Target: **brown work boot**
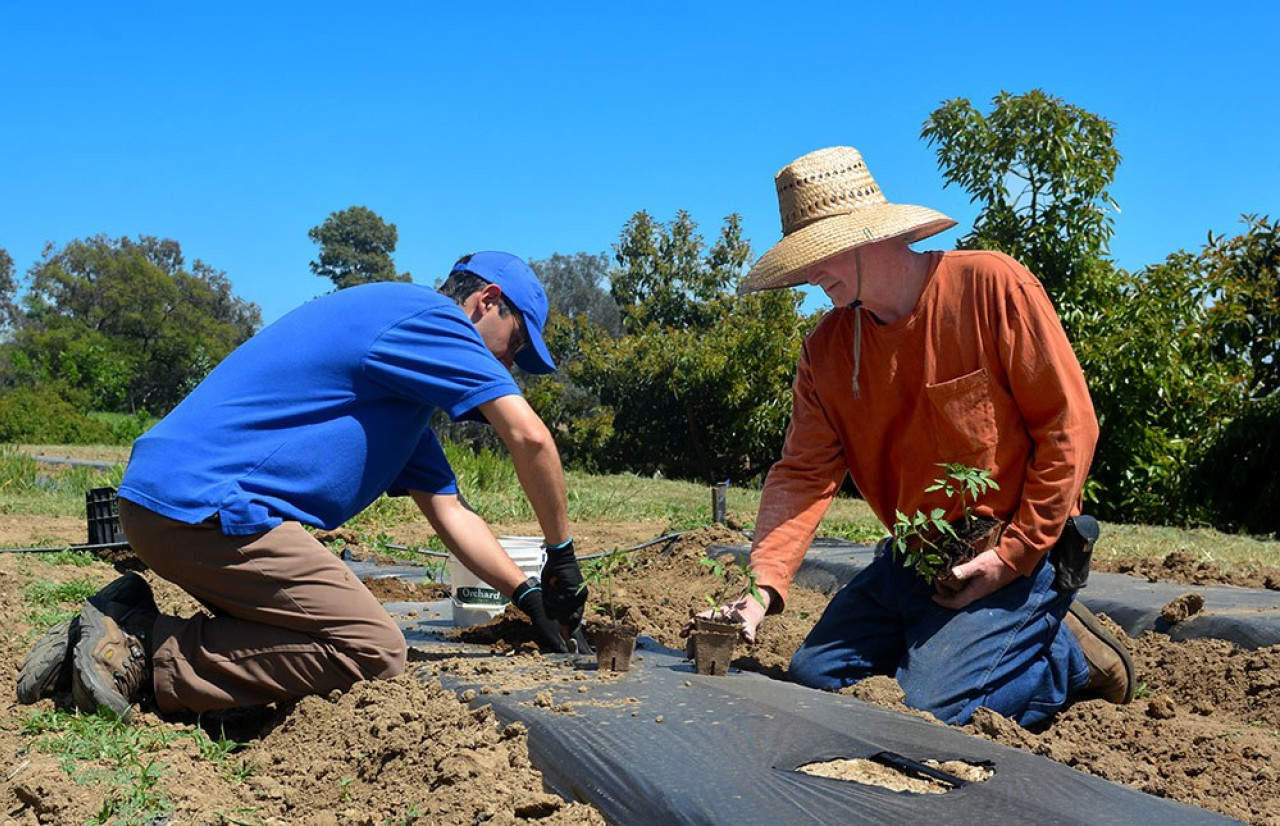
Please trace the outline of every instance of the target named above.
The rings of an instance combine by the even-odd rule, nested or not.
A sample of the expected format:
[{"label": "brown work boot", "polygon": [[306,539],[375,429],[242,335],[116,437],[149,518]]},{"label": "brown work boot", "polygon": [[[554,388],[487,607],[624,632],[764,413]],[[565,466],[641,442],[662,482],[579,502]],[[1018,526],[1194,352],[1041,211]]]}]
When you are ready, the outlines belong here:
[{"label": "brown work boot", "polygon": [[[105,706],[127,723],[130,719],[133,705],[151,694],[151,655],[146,642],[128,629],[130,625],[128,615],[120,623],[89,601],[85,602],[80,615],[80,637],[74,648],[74,667],[72,677],[72,694],[77,707],[82,711],[93,712]],[[134,612],[135,629],[148,624]],[[154,623],[155,613],[149,619]]]},{"label": "brown work boot", "polygon": [[[17,683],[18,701],[27,705],[72,689],[73,650],[79,638],[79,615],[69,620],[52,626],[39,637],[23,660]],[[110,610],[106,607],[114,604],[119,612],[135,611],[139,616],[148,611],[158,613],[150,587],[146,580],[136,573],[130,572],[109,583],[89,600],[103,610]]]},{"label": "brown work boot", "polygon": [[1071,603],[1063,621],[1075,636],[1089,665],[1090,677],[1088,684],[1082,689],[1081,698],[1100,698],[1116,704],[1127,704],[1132,700],[1135,688],[1135,670],[1126,645],[1103,626],[1097,617],[1076,599]]}]

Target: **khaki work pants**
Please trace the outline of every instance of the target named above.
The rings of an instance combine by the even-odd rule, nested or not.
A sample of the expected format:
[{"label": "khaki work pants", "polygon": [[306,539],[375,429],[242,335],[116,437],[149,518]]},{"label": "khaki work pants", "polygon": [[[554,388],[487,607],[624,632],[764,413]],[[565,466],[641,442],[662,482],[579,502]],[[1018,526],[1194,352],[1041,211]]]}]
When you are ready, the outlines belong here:
[{"label": "khaki work pants", "polygon": [[184,619],[161,614],[152,633],[155,698],[161,712],[204,711],[255,705],[347,689],[360,680],[394,677],[404,671],[407,653],[404,636],[378,601],[344,564],[296,522],[287,522],[267,532],[243,536],[224,536],[216,519],[194,525],[170,520],[123,498],[119,502],[120,524],[136,554],[158,575],[178,585],[214,611],[214,617],[200,614]]}]

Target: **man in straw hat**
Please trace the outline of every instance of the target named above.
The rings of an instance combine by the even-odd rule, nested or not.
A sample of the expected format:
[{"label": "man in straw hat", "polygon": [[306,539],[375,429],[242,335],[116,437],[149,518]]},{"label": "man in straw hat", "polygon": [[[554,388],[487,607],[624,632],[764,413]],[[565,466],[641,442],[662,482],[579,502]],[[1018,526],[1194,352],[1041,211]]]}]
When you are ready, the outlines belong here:
[{"label": "man in straw hat", "polygon": [[1043,720],[1074,697],[1097,695],[1122,704],[1133,696],[1133,669],[1124,645],[1073,599],[1091,543],[1088,516],[1074,523],[1099,431],[1084,377],[1048,297],[1035,277],[1007,255],[984,251],[915,253],[908,244],[950,228],[956,222],[929,208],[888,203],[855,148],[834,147],[807,154],[775,176],[784,237],[758,260],[739,287],[740,294],[808,283],[822,288],[835,304],[803,345],[794,386],[794,412],[781,460],[771,467],[759,509],[751,559],[766,605],[744,598],[734,604],[751,639],[764,613],[778,613],[821,518],[847,472],[882,523],[891,527],[899,515],[943,509],[949,522],[964,518],[963,505],[932,486],[948,463],[989,471],[995,484],[972,509],[1004,526],[994,545],[931,583],[905,567],[900,556],[885,550],[836,595],[790,663],[791,678],[805,685],[835,690],[877,673],[896,676],[909,703],[949,723],[963,724],[982,705],[1029,726]]},{"label": "man in straw hat", "polygon": [[[134,573],[86,601],[78,619],[36,643],[18,684],[27,702],[70,684],[75,704],[88,711],[104,706],[128,719],[133,703],[150,696],[161,712],[196,712],[253,705],[346,689],[359,680],[392,677],[403,671],[407,655],[405,637],[375,597],[304,525],[335,529],[386,492],[411,496],[450,551],[471,571],[509,597],[530,618],[542,646],[563,652],[580,621],[584,599],[566,511],[566,489],[559,454],[549,431],[523,398],[509,371],[513,363],[534,374],[556,369],[542,335],[549,303],[533,271],[517,256],[491,250],[460,258],[438,290],[411,283],[378,283],[348,288],[309,302],[267,327],[222,361],[178,407],[136,442],[118,494],[120,522],[135,552],[155,573],[183,587],[213,611],[185,619],[160,614],[146,582]],[[502,437],[546,539],[548,556],[541,578],[527,576],[504,551],[482,518],[468,507],[429,421],[437,408],[455,419],[482,416]]]}]

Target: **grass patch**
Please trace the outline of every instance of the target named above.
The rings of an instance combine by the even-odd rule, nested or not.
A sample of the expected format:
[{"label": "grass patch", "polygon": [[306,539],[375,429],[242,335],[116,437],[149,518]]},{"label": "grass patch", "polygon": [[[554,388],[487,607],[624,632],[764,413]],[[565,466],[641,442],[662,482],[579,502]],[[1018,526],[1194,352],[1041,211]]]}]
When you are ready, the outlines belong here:
[{"label": "grass patch", "polygon": [[[13,514],[43,514],[84,517],[84,492],[94,487],[117,486],[129,448],[33,445],[0,448],[0,510]],[[711,494],[709,485],[624,474],[593,475],[570,470],[566,474],[569,515],[572,522],[654,523],[653,535],[705,526],[711,522]],[[1174,551],[1189,552],[1229,570],[1280,566],[1280,541],[1200,529],[1106,523],[1095,555],[1101,560],[1130,557],[1159,559]],[[536,520],[504,449],[475,451],[447,444],[446,451],[467,501],[499,534]],[[411,498],[382,496],[347,524],[365,545],[397,558],[421,559],[415,548],[404,550],[387,546],[406,544],[395,539],[398,527],[423,520]],[[864,501],[841,494],[834,499],[818,530],[820,535],[870,544],[887,534]],[[732,486],[726,493],[729,520],[746,528],[752,527],[761,496],[757,487]],[[67,467],[58,472],[25,456],[21,452],[121,462],[109,471]],[[437,540],[422,546],[430,550],[444,550]]]},{"label": "grass patch", "polygon": [[36,635],[53,626],[77,615],[83,602],[89,597],[97,593],[101,586],[87,579],[77,579],[63,583],[57,583],[37,578],[23,589],[23,603],[27,608],[23,620],[33,627],[32,636]]},{"label": "grass patch", "polygon": [[[33,555],[35,559],[44,564],[78,567],[87,567],[99,562],[98,557],[89,551],[75,550],[69,548],[58,551]],[[49,541],[49,547],[59,543],[53,541]]]},{"label": "grass patch", "polygon": [[57,756],[60,767],[78,783],[104,786],[103,805],[90,822],[120,824],[145,824],[170,815],[175,807],[159,787],[167,767],[160,759],[161,753],[183,738],[193,740],[201,759],[229,766],[224,773],[229,779],[243,779],[249,772],[231,765],[230,755],[245,745],[225,738],[214,740],[200,728],[176,728],[170,725],[142,726],[125,724],[110,711],[86,716],[53,710],[32,712],[22,723],[23,734],[31,737],[30,749]]},{"label": "grass patch", "polygon": [[[106,460],[118,462],[107,468],[42,463],[28,455],[38,452],[35,447],[0,446],[0,505],[6,513],[36,515],[85,515],[85,491],[101,487],[118,487],[123,476],[125,458]],[[71,449],[43,448],[44,455],[67,457]]]}]

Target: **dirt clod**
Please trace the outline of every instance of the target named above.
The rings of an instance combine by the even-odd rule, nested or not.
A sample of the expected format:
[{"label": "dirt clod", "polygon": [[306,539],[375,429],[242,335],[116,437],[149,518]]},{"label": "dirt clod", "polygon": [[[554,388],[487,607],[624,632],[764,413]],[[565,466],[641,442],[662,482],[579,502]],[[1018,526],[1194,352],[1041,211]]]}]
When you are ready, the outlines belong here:
[{"label": "dirt clod", "polygon": [[1161,611],[1161,616],[1164,621],[1171,625],[1181,622],[1198,613],[1203,609],[1205,602],[1203,596],[1198,593],[1192,592],[1178,596],[1163,607]]}]

